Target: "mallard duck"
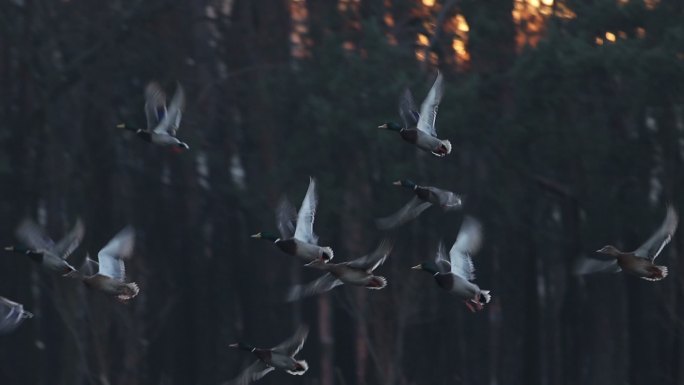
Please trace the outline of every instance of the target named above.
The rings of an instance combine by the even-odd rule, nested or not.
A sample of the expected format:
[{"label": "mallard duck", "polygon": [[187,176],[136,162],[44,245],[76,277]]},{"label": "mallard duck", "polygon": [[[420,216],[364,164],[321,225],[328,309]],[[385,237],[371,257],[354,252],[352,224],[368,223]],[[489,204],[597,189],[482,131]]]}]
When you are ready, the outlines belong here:
[{"label": "mallard duck", "polygon": [[296,229],[293,223],[295,220],[295,211],[291,204],[284,197],[281,201],[277,210],[277,220],[280,237],[265,232],[261,232],[253,235],[250,237],[271,241],[281,250],[286,253],[292,255],[297,256],[309,262],[320,259],[326,262],[334,258],[333,248],[317,246],[318,238],[313,231],[313,224],[318,200],[316,190],[316,183],[314,178],[310,178],[309,186],[299,211],[296,217]]},{"label": "mallard duck", "polygon": [[118,128],[122,128],[134,132],[137,136],[146,141],[161,146],[173,146],[178,149],[183,150],[188,150],[190,146],[176,138],[176,133],[179,128],[183,110],[185,105],[185,95],[182,87],[179,83],[167,111],[166,102],[166,95],[157,82],[150,82],[145,89],[145,110],[147,125],[145,129],[122,123],[117,125]]},{"label": "mallard duck", "polygon": [[422,270],[432,274],[439,287],[462,299],[468,308],[473,312],[482,310],[485,304],[490,302],[491,295],[489,290],[483,290],[471,281],[475,281],[474,268],[471,256],[477,252],[481,246],[482,240],[482,229],[478,221],[470,217],[466,217],[462,225],[456,240],[449,252],[449,261],[446,257],[444,245],[440,241],[435,261],[424,262],[411,268]]},{"label": "mallard duck", "polygon": [[11,246],[5,247],[5,250],[25,255],[49,271],[55,272],[67,276],[76,270],[72,265],[66,260],[80,244],[84,235],[85,229],[80,219],[77,220],[74,228],[57,243],[52,240],[39,225],[29,219],[25,219],[19,226],[16,231],[17,237],[28,247],[22,246]]},{"label": "mallard duck", "polygon": [[16,329],[25,319],[33,317],[33,314],[24,310],[23,305],[12,301],[4,297],[0,297],[0,334],[6,334]]},{"label": "mallard duck", "polygon": [[400,100],[399,111],[403,121],[403,126],[394,122],[388,122],[381,125],[378,128],[386,129],[398,132],[403,139],[408,142],[414,144],[421,149],[439,157],[443,157],[451,152],[452,146],[449,140],[443,140],[438,138],[436,133],[435,122],[440,101],[443,94],[443,78],[442,74],[438,72],[437,77],[427,96],[421,105],[420,114],[416,110],[410,90],[406,89]]},{"label": "mallard duck", "polygon": [[[79,272],[79,277],[87,287],[97,290],[114,297],[119,301],[125,303],[139,294],[139,286],[133,282],[125,282],[125,268],[124,259],[128,259],[132,254],[134,246],[135,236],[134,230],[130,227],[126,227],[114,236],[98,253],[98,262],[93,261],[87,256],[84,265]],[[89,270],[92,264],[98,267],[97,273],[90,275]]]},{"label": "mallard duck", "polygon": [[279,345],[270,349],[264,348],[257,348],[245,343],[239,342],[228,346],[251,352],[257,357],[257,361],[248,367],[236,378],[231,383],[238,385],[245,385],[249,383],[260,379],[274,369],[282,370],[293,375],[303,375],[308,369],[308,365],[306,361],[302,360],[298,360],[294,357],[302,348],[308,334],[308,327],[301,325],[293,336]]},{"label": "mallard duck", "polygon": [[316,268],[327,272],[327,273],[311,283],[304,285],[297,285],[292,287],[287,297],[288,301],[293,301],[304,297],[313,295],[328,291],[343,283],[356,286],[361,286],[370,289],[382,289],[387,285],[387,281],[385,277],[373,275],[373,271],[385,261],[392,249],[392,242],[388,240],[383,240],[375,251],[369,254],[351,261],[337,264],[325,263],[321,260],[317,260],[307,265],[307,267]]},{"label": "mallard duck", "polygon": [[637,276],[645,280],[654,281],[659,281],[666,277],[668,273],[667,267],[653,264],[655,260],[667,244],[671,241],[672,237],[678,226],[678,216],[674,207],[670,205],[667,209],[667,213],[663,222],[659,229],[643,244],[636,250],[629,252],[625,252],[618,250],[615,246],[609,245],[605,246],[596,252],[611,257],[611,261],[600,261],[584,262],[578,272],[584,273],[604,271],[609,272],[618,272],[623,271]]},{"label": "mallard duck", "polygon": [[435,205],[440,207],[445,211],[458,209],[462,207],[462,197],[452,192],[429,186],[418,186],[413,181],[404,179],[392,183],[412,190],[413,190],[416,196],[394,214],[390,216],[378,219],[376,222],[380,229],[387,229],[395,227],[414,219],[430,206]]}]

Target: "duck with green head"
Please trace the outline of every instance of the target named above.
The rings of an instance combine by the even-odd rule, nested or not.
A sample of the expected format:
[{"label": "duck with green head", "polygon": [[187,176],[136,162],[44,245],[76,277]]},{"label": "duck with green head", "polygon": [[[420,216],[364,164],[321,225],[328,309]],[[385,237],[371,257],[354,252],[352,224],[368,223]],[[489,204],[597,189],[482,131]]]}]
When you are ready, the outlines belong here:
[{"label": "duck with green head", "polygon": [[[131,257],[134,249],[135,233],[130,226],[123,229],[112,238],[98,253],[98,262],[93,261],[87,257],[80,271],[76,272],[73,276],[81,279],[86,287],[102,292],[114,298],[120,302],[126,303],[139,294],[139,286],[134,282],[126,282],[125,264],[124,260]],[[92,275],[89,270],[93,265],[97,267],[98,271]]]},{"label": "duck with green head", "polygon": [[32,318],[33,314],[24,310],[23,305],[0,296],[0,334],[6,334],[16,329],[25,319]]},{"label": "duck with green head", "polygon": [[678,214],[672,205],[668,206],[665,218],[662,224],[650,238],[636,250],[627,252],[622,251],[614,246],[610,245],[605,246],[596,252],[607,256],[610,260],[599,260],[591,258],[585,258],[581,259],[576,267],[576,273],[581,274],[600,272],[610,272],[615,273],[623,271],[649,281],[657,281],[661,280],[667,276],[668,270],[666,266],[655,265],[654,261],[660,254],[665,247],[671,240],[678,226]]},{"label": "duck with green head", "polygon": [[462,197],[450,191],[430,186],[420,186],[408,179],[402,179],[392,184],[412,190],[415,195],[406,205],[393,214],[387,217],[381,218],[376,221],[377,225],[380,229],[389,229],[398,226],[414,219],[419,216],[422,212],[433,205],[441,207],[443,211],[455,210],[462,207]]},{"label": "duck with green head", "polygon": [[248,367],[236,378],[229,383],[239,385],[246,385],[252,382],[260,379],[273,370],[278,369],[286,372],[292,375],[303,375],[308,369],[308,365],[306,361],[302,360],[297,360],[295,357],[302,348],[308,335],[308,327],[304,326],[300,326],[294,335],[276,347],[270,348],[257,348],[251,345],[240,342],[229,345],[231,347],[250,352],[256,356],[257,361]]},{"label": "duck with green head", "polygon": [[474,271],[475,271],[471,256],[477,252],[481,246],[482,240],[482,233],[481,226],[478,221],[470,217],[466,217],[462,225],[456,240],[449,252],[449,259],[447,259],[444,245],[440,242],[435,260],[424,262],[412,268],[424,271],[432,275],[439,287],[462,299],[471,312],[475,312],[483,309],[484,305],[491,301],[490,291],[480,289],[480,287],[472,282],[475,278]]},{"label": "duck with green head", "polygon": [[383,289],[387,284],[386,278],[374,275],[373,271],[384,262],[392,250],[393,242],[387,240],[383,240],[374,252],[351,261],[337,264],[329,263],[324,263],[320,260],[316,260],[306,265],[306,266],[326,271],[326,274],[311,283],[304,285],[297,285],[292,287],[287,297],[288,301],[293,301],[304,297],[322,293],[330,290],[344,283],[345,284],[364,287],[368,289]]},{"label": "duck with green head", "polygon": [[118,124],[117,128],[125,129],[133,132],[143,140],[161,146],[171,146],[178,150],[188,150],[189,146],[176,138],[176,133],[179,128],[183,110],[185,105],[185,95],[182,86],[178,84],[177,89],[167,110],[166,103],[166,95],[157,82],[152,82],[147,85],[145,92],[145,111],[147,123],[147,128],[141,128],[124,123]]},{"label": "duck with green head", "polygon": [[5,247],[5,250],[16,253],[25,255],[33,261],[49,271],[58,273],[64,276],[68,276],[76,270],[67,260],[67,259],[80,244],[84,235],[85,229],[80,219],[77,220],[74,228],[57,243],[52,240],[39,225],[30,219],[25,219],[18,227],[16,233],[17,237],[28,247],[20,245]]},{"label": "duck with green head", "polygon": [[440,101],[443,94],[443,78],[442,74],[438,72],[437,77],[427,96],[421,105],[420,114],[416,110],[411,93],[407,88],[400,99],[399,111],[403,121],[403,126],[394,122],[388,122],[381,125],[377,128],[398,132],[404,140],[415,145],[419,148],[432,154],[439,157],[443,157],[451,152],[452,146],[449,140],[443,140],[438,138],[436,133],[435,122]]},{"label": "duck with green head", "polygon": [[[318,238],[313,231],[313,226],[318,200],[316,190],[316,184],[315,179],[310,178],[310,183],[298,214],[295,213],[295,209],[286,198],[282,199],[277,210],[277,220],[280,237],[266,232],[262,232],[252,235],[253,238],[262,239],[273,242],[280,250],[288,254],[299,257],[309,262],[319,259],[325,262],[330,260],[334,257],[333,248],[318,246]],[[296,226],[293,224],[296,220]]]}]

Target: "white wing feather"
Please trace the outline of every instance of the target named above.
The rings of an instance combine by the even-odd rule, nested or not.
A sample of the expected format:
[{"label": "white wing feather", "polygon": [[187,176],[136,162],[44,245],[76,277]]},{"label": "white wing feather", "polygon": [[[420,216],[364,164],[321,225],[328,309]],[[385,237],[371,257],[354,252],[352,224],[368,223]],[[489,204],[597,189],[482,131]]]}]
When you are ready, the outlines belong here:
[{"label": "white wing feather", "polygon": [[312,244],[317,244],[318,238],[313,231],[313,226],[318,200],[316,189],[316,183],[314,178],[310,178],[309,186],[305,197],[300,208],[298,215],[294,237],[302,241]]},{"label": "white wing feather", "polygon": [[449,253],[450,257],[452,273],[470,281],[475,279],[474,270],[474,266],[470,256],[480,250],[482,242],[482,229],[480,223],[475,219],[470,217],[466,217],[462,225],[456,240]]},{"label": "white wing feather", "polygon": [[443,77],[441,73],[438,73],[437,77],[428,94],[421,105],[420,113],[420,117],[418,121],[417,128],[425,133],[436,137],[436,133],[435,122],[439,105],[443,94]]},{"label": "white wing feather", "polygon": [[123,259],[129,258],[132,253],[134,245],[135,233],[131,227],[126,227],[114,236],[105,247],[100,250],[98,254],[99,270],[99,274],[121,281],[125,280],[125,267]]}]

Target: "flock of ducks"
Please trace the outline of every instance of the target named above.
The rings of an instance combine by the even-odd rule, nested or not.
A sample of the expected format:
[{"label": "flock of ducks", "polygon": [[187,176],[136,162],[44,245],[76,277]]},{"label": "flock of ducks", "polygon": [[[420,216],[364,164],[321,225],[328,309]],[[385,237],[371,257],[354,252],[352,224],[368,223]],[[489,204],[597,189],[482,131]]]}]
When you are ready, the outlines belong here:
[{"label": "flock of ducks", "polygon": [[[375,270],[386,261],[393,248],[393,241],[385,237],[372,253],[346,262],[332,263],[334,253],[331,247],[318,245],[318,238],[313,230],[318,198],[315,179],[311,177],[308,188],[298,212],[286,198],[282,198],[276,209],[277,235],[263,231],[251,237],[272,242],[282,252],[299,258],[305,262],[305,267],[320,270],[323,274],[312,282],[291,287],[286,297],[286,301],[294,301],[331,290],[343,284],[378,290],[387,286],[387,278],[373,274]],[[125,260],[133,255],[135,231],[129,226],[117,233],[98,253],[97,263],[87,256],[79,269],[73,267],[67,260],[79,246],[85,234],[84,224],[78,219],[72,230],[56,243],[47,236],[44,229],[30,219],[24,219],[15,232],[22,245],[8,246],[4,250],[24,255],[47,271],[68,279],[80,280],[88,288],[99,291],[125,304],[139,294],[138,284],[126,281]],[[471,312],[481,311],[492,298],[489,290],[482,290],[475,282],[475,270],[472,258],[482,246],[483,232],[480,221],[465,215],[455,241],[447,254],[444,244],[440,241],[435,257],[411,268],[431,274],[439,287],[463,301]],[[667,267],[655,265],[655,259],[670,241],[678,225],[678,215],[673,207],[669,205],[663,225],[641,246],[633,252],[624,252],[609,244],[596,252],[604,258],[579,258],[576,267],[576,274],[624,271],[650,281],[659,281],[667,276]],[[438,157],[448,155],[452,149],[451,141],[438,138],[435,127],[436,116],[443,92],[443,76],[439,72],[419,111],[415,107],[411,93],[408,89],[400,97],[399,110],[403,123],[387,122],[378,127],[398,132],[402,139]],[[167,109],[165,92],[154,82],[146,85],[145,96],[146,129],[124,123],[116,127],[134,132],[136,136],[149,143],[177,151],[189,150],[190,146],[176,137],[185,104],[185,95],[180,83]],[[253,353],[257,360],[231,382],[243,385],[257,380],[277,368],[292,375],[302,375],[309,369],[306,361],[294,358],[305,343],[308,333],[307,326],[300,326],[294,335],[276,347],[260,349],[240,341],[229,346]],[[463,197],[455,193],[430,186],[421,186],[410,180],[404,179],[393,183],[414,192],[414,197],[394,214],[376,220],[377,228],[387,231],[415,219],[424,211],[434,205],[446,212],[463,208]],[[0,334],[11,332],[32,315],[19,304],[0,296]]]}]

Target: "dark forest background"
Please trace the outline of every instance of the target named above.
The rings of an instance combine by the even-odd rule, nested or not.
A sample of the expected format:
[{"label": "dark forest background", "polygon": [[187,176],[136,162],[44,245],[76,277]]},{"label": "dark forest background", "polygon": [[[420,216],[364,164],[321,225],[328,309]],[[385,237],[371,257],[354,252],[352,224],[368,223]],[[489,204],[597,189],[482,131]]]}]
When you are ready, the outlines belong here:
[{"label": "dark forest background", "polygon": [[[76,262],[95,253],[122,227],[131,223],[137,230],[136,254],[127,265],[130,279],[139,283],[142,294],[124,306],[75,282],[46,274],[20,255],[0,254],[0,295],[22,303],[36,315],[12,334],[0,337],[0,384],[80,385],[217,384],[235,377],[254,358],[226,346],[239,339],[263,347],[276,346],[304,322],[313,328],[301,355],[312,367],[302,378],[276,372],[260,380],[260,384],[431,384],[533,385],[538,384],[684,384],[684,269],[678,255],[684,246],[681,230],[659,259],[671,275],[654,283],[623,275],[573,276],[573,261],[609,243],[633,250],[661,223],[667,202],[684,208],[684,5],[681,0],[337,0],[4,0],[0,12],[0,241],[12,245],[17,224],[26,216],[36,218],[57,239],[81,216],[87,226],[85,241],[75,254]],[[435,208],[394,232],[395,250],[377,273],[387,277],[390,285],[380,292],[342,286],[327,294],[290,304],[283,301],[287,287],[319,276],[267,243],[248,238],[251,233],[276,230],[274,210],[283,193],[299,206],[311,175],[319,180],[320,203],[315,225],[321,244],[334,246],[337,263],[370,252],[384,235],[374,227],[373,218],[389,214],[410,199],[411,194],[390,184],[400,177],[466,194],[464,211],[445,214]],[[465,213],[482,220],[486,245],[475,258],[479,286],[492,290],[493,302],[481,313],[471,314],[459,300],[439,290],[430,277],[408,268],[433,256],[439,239],[452,243]],[[454,153],[442,159],[419,153],[395,134],[375,128],[387,120],[398,121],[398,96],[408,86],[420,102],[439,68],[446,76],[446,90],[437,119],[438,133],[454,143]],[[160,80],[170,94],[179,80],[189,97],[179,135],[192,149],[182,155],[154,147],[115,127],[120,121],[143,123],[143,87],[150,80]]]}]

